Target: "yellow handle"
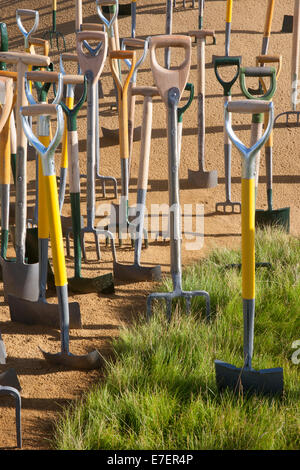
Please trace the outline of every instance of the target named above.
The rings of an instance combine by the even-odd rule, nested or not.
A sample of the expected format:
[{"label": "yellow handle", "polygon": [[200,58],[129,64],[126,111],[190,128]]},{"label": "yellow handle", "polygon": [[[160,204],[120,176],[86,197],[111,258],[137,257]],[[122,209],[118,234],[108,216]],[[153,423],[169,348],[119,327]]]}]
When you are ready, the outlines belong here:
[{"label": "yellow handle", "polygon": [[255,298],[255,178],[247,179],[242,178],[242,183],[242,297],[249,300]]},{"label": "yellow handle", "polygon": [[[38,238],[43,239],[49,239],[49,222],[47,210],[46,184],[45,177],[43,173],[42,166],[42,160],[40,154],[39,157],[38,180],[39,181],[38,188]],[[50,136],[40,136],[39,139],[42,144],[46,147],[48,147],[50,142]]]},{"label": "yellow handle", "polygon": [[[64,126],[64,130],[62,144],[61,169],[62,168],[68,168],[68,140],[67,121],[67,117],[65,113],[64,120],[65,124]],[[67,97],[66,100],[66,106],[71,110],[73,109],[74,105],[74,97]]]},{"label": "yellow handle", "polygon": [[45,183],[47,203],[47,210],[49,218],[50,235],[52,255],[55,281],[56,287],[67,285],[67,278],[64,251],[63,239],[59,207],[56,175],[51,175],[49,176],[45,176]]},{"label": "yellow handle", "polygon": [[232,19],[232,12],[233,0],[227,0],[226,13],[226,21],[227,23],[231,23]]},{"label": "yellow handle", "polygon": [[11,152],[10,125],[10,117],[6,122],[0,134],[0,184],[10,184],[10,156]]},{"label": "yellow handle", "polygon": [[270,37],[271,31],[272,20],[274,11],[275,4],[275,0],[269,0],[268,3],[267,11],[266,16],[264,32],[264,37]]}]

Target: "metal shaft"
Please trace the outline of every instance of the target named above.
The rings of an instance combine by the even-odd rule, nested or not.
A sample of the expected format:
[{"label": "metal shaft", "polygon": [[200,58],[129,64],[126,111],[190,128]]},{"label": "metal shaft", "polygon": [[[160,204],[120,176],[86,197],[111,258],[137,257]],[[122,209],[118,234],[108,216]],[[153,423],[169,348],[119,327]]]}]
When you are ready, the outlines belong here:
[{"label": "metal shaft", "polygon": [[96,94],[96,83],[93,82],[93,78],[92,73],[87,72],[87,85],[88,89],[87,104],[87,164],[87,226],[92,228],[94,224],[95,214],[95,182],[96,160],[95,138],[96,120],[96,108],[95,104]]},{"label": "metal shaft", "polygon": [[177,107],[179,99],[179,91],[176,87],[169,90],[168,101],[168,165],[169,187],[169,199],[170,221],[170,246],[171,270],[174,286],[174,290],[181,289],[181,279],[182,275],[181,268],[181,245],[180,222],[179,180],[179,172],[177,128]]},{"label": "metal shaft", "polygon": [[[166,34],[172,34],[172,25],[173,7],[172,0],[167,0],[166,5]],[[170,69],[170,55],[171,53],[170,48],[166,48],[165,51],[165,68]]]}]

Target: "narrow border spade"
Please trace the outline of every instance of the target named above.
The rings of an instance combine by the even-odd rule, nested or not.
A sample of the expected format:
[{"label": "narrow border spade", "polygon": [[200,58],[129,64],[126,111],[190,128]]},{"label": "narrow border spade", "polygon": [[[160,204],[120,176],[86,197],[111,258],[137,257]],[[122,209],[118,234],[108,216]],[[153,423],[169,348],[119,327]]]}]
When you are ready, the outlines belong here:
[{"label": "narrow border spade", "polygon": [[[242,368],[238,368],[231,364],[216,360],[215,365],[216,378],[218,389],[230,388],[238,394],[242,387],[243,392],[269,394],[274,395],[283,393],[283,368],[256,370],[252,367],[254,336],[255,298],[255,157],[259,149],[263,146],[270,134],[274,119],[273,102],[256,100],[246,101],[241,100],[225,104],[225,128],[231,141],[240,152],[242,161],[242,279],[242,287],[244,330],[244,364]],[[268,125],[262,137],[249,148],[243,144],[233,131],[229,113],[240,113],[256,114],[267,112],[269,116]]]},{"label": "narrow border spade", "polygon": [[[61,222],[60,218],[55,168],[54,157],[55,150],[62,138],[64,123],[64,119],[62,107],[58,105],[41,104],[43,105],[34,105],[20,108],[20,113],[25,134],[32,143],[41,157],[45,188],[45,194],[47,202],[47,209],[53,260],[55,281],[60,313],[61,337],[61,352],[54,354],[41,350],[45,359],[51,363],[63,365],[75,369],[90,369],[99,368],[101,364],[101,357],[98,351],[96,350],[84,355],[79,356],[71,354],[69,350],[69,314],[68,291],[67,277],[64,254]],[[56,115],[57,119],[57,127],[56,132],[48,147],[44,146],[32,132],[28,120],[28,115],[44,115],[51,116]]]}]

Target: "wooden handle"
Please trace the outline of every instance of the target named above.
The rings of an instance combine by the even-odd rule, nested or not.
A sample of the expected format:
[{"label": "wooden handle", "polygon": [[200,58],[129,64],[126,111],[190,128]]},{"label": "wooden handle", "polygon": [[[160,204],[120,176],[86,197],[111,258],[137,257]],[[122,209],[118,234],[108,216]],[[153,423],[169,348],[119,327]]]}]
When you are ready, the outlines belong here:
[{"label": "wooden handle", "polygon": [[[30,48],[38,47],[42,47],[43,49],[43,55],[48,56],[50,50],[49,41],[42,39],[36,38],[32,38],[30,39],[29,40],[29,44]],[[33,52],[34,54],[34,51]]]},{"label": "wooden handle", "polygon": [[17,72],[4,70],[0,70],[0,76],[11,78],[15,81],[17,81],[18,76]]},{"label": "wooden handle", "polygon": [[151,144],[152,120],[152,99],[150,96],[146,96],[144,101],[143,110],[143,121],[141,141],[140,156],[139,168],[137,186],[138,189],[147,190],[148,179],[149,165],[150,150]]},{"label": "wooden handle", "polygon": [[142,86],[138,87],[133,87],[132,90],[132,95],[136,96],[139,95],[146,97],[146,96],[150,97],[159,96],[159,92],[157,88],[156,87],[146,86]]},{"label": "wooden handle", "polygon": [[258,55],[256,58],[256,60],[258,64],[273,63],[281,63],[282,61],[282,55],[276,55],[278,56],[270,55]]},{"label": "wooden handle", "polygon": [[197,30],[195,31],[189,31],[188,34],[189,36],[194,37],[197,39],[204,39],[207,37],[215,37],[215,32],[212,30]]},{"label": "wooden handle", "polygon": [[117,0],[97,0],[96,4],[97,3],[100,6],[112,6],[117,4]]},{"label": "wooden handle", "polygon": [[78,55],[74,53],[75,54],[69,53],[63,53],[62,52],[61,57],[63,61],[67,61],[71,62],[73,61],[78,63]]},{"label": "wooden handle", "polygon": [[[108,41],[106,32],[96,31],[80,31],[77,35],[77,41],[76,45],[80,67],[83,73],[90,71],[92,72],[95,80],[98,79],[101,74],[105,61],[107,54]],[[83,41],[96,40],[99,42],[102,42],[102,46],[98,54],[94,56],[85,54],[82,49]]]},{"label": "wooden handle", "polygon": [[13,83],[13,79],[10,78],[0,77],[0,81],[2,84],[2,89],[4,89],[5,98],[5,102],[2,106],[2,110],[0,120],[0,134],[10,116],[11,111],[13,103],[14,87]]},{"label": "wooden handle", "polygon": [[50,115],[56,115],[57,113],[57,105],[53,104],[38,104],[34,105],[28,106],[23,106],[20,110],[21,114],[24,116],[29,116]]},{"label": "wooden handle", "polygon": [[[111,51],[109,54],[109,59],[111,70],[113,76],[119,93],[121,97],[127,92],[130,80],[133,74],[136,62],[136,55],[135,51],[121,51]],[[128,74],[123,85],[116,69],[114,61],[116,59],[129,59],[131,62],[131,66]]]},{"label": "wooden handle", "polygon": [[274,10],[275,4],[275,0],[268,0],[268,4],[267,8],[265,24],[264,31],[264,37],[269,37],[271,33],[271,29],[272,21]]},{"label": "wooden handle", "polygon": [[124,38],[122,42],[122,44],[135,49],[144,49],[145,44],[145,40],[134,38]]},{"label": "wooden handle", "polygon": [[134,51],[130,51],[116,50],[115,51],[111,51],[108,56],[112,59],[118,59],[123,60],[125,59],[132,60],[134,56],[135,52]]},{"label": "wooden handle", "polygon": [[84,82],[84,77],[83,75],[67,74],[63,76],[63,83],[66,84],[71,84],[75,85],[80,84]]},{"label": "wooden handle", "polygon": [[57,72],[43,71],[31,71],[26,74],[28,80],[33,81],[49,83],[58,83],[59,78],[59,74]]},{"label": "wooden handle", "polygon": [[[181,96],[186,85],[190,69],[192,48],[191,43],[191,36],[167,35],[160,35],[162,36],[151,37],[149,42],[150,60],[151,67],[155,83],[164,102],[167,106],[168,98],[168,90],[172,87],[177,87]],[[167,47],[176,47],[183,48],[185,52],[185,58],[181,65],[178,66],[171,69],[166,69],[158,64],[155,53],[157,48],[164,48]]]},{"label": "wooden handle", "polygon": [[80,31],[103,31],[103,25],[98,23],[82,23],[80,27]]},{"label": "wooden handle", "polygon": [[4,52],[0,51],[0,61],[4,61],[4,62],[12,64],[16,64],[20,61],[27,65],[46,67],[46,66],[50,65],[50,58],[46,56],[36,54],[32,54],[24,52],[18,52],[14,51]]},{"label": "wooden handle", "polygon": [[257,114],[269,112],[270,106],[271,106],[271,102],[267,101],[257,100],[240,100],[238,101],[232,101],[228,102],[228,112],[232,113],[247,114]]},{"label": "wooden handle", "polygon": [[82,22],[82,0],[75,0],[75,28],[76,32],[80,31],[80,29]]}]

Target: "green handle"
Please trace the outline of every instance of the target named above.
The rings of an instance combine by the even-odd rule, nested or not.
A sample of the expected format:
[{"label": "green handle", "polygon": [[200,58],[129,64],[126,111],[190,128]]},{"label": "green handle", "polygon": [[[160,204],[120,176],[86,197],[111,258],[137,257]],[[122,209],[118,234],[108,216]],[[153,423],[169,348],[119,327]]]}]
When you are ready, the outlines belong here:
[{"label": "green handle", "polygon": [[[231,96],[231,89],[234,84],[238,78],[240,74],[240,68],[242,57],[240,56],[213,56],[212,59],[213,61],[215,74],[217,79],[223,88],[224,92],[224,96]],[[224,81],[221,77],[218,70],[221,67],[231,67],[236,66],[237,70],[235,76],[229,81]]]},{"label": "green handle", "polygon": [[[8,35],[7,30],[6,23],[0,23],[0,31],[1,39],[0,50],[4,52],[8,51]],[[0,62],[0,70],[6,70],[7,68],[5,63],[4,62]]]},{"label": "green handle", "polygon": [[187,83],[185,87],[185,90],[190,92],[190,95],[188,100],[186,104],[180,108],[177,109],[177,116],[178,122],[182,122],[183,120],[183,116],[184,112],[188,109],[192,102],[194,97],[194,85],[191,83]]},{"label": "green handle", "polygon": [[[46,102],[47,99],[47,95],[51,86],[51,83],[48,83],[34,82],[34,86],[37,92],[39,102]],[[49,67],[48,65],[47,67],[47,71],[53,71],[54,69],[53,63],[50,63]],[[33,66],[32,70],[40,70],[40,67]]]},{"label": "green handle", "polygon": [[[268,101],[272,99],[276,90],[276,83],[277,85],[276,76],[276,71],[274,67],[258,67],[252,68],[242,67],[240,70],[240,83],[241,89],[245,97],[249,99],[253,99],[264,100]],[[252,95],[246,85],[246,80],[244,79],[248,76],[251,77],[257,77],[257,78],[269,76],[270,78],[270,87],[263,96]]]},{"label": "green handle", "polygon": [[62,101],[60,103],[67,117],[67,125],[68,131],[76,131],[77,129],[77,115],[82,106],[86,99],[87,93],[87,79],[85,75],[84,77],[84,87],[83,92],[77,104],[71,109]]}]

